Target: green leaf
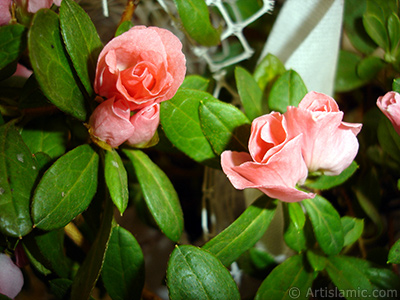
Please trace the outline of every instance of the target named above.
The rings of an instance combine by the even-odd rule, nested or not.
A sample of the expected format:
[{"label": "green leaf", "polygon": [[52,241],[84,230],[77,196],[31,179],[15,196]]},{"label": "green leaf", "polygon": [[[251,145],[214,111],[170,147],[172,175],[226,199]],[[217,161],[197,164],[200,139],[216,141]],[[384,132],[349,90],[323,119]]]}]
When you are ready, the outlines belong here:
[{"label": "green leaf", "polygon": [[309,271],[309,267],[305,264],[303,255],[296,255],[289,258],[275,268],[262,283],[254,299],[257,300],[271,299],[290,300],[297,299],[304,300],[309,298],[308,292],[317,273]]},{"label": "green leaf", "polygon": [[57,279],[49,280],[49,286],[51,293],[57,297],[57,299],[67,299],[68,292],[70,291],[70,288],[72,284],[72,280],[67,279],[63,278],[55,278]]},{"label": "green leaf", "polygon": [[210,47],[219,44],[220,40],[220,32],[211,25],[210,18],[208,8],[204,0],[174,0],[175,4],[176,4],[178,13],[181,19],[183,26],[191,38],[192,38],[201,45]]},{"label": "green leaf", "polygon": [[54,270],[58,276],[68,278],[70,274],[70,263],[64,254],[64,229],[57,230],[43,233],[43,232],[40,233],[36,232],[29,235],[23,239],[24,249],[30,253],[30,255],[34,257],[36,261],[43,265],[47,269]]},{"label": "green leaf", "polygon": [[112,200],[122,215],[127,207],[129,199],[128,182],[127,172],[126,171],[123,163],[115,148],[110,151],[106,151],[105,156],[105,180]]},{"label": "green leaf", "polygon": [[0,71],[11,63],[16,61],[24,50],[26,49],[26,36],[27,30],[23,25],[18,24],[14,24],[10,25],[2,26],[0,28]]},{"label": "green leaf", "polygon": [[113,300],[136,299],[140,300],[144,283],[144,258],[140,246],[132,234],[128,231],[121,227],[115,226],[112,231],[107,250],[101,275],[105,286],[108,293]]},{"label": "green leaf", "polygon": [[322,250],[329,255],[334,255],[339,253],[343,249],[344,239],[343,230],[339,214],[331,204],[324,198],[318,195],[313,199],[307,199],[302,201],[310,218],[316,238]]},{"label": "green leaf", "polygon": [[357,69],[359,64],[361,61],[361,57],[354,53],[347,51],[341,50],[339,53],[338,65],[336,74],[335,83],[335,92],[345,92],[353,90],[364,85],[367,81],[359,77]]},{"label": "green leaf", "polygon": [[257,65],[253,75],[261,90],[264,91],[266,87],[270,84],[286,71],[286,70],[282,62],[274,55],[269,53],[264,57],[258,65]]},{"label": "green leaf", "polygon": [[98,233],[85,259],[74,278],[71,289],[71,299],[81,300],[85,300],[89,299],[91,293],[100,275],[107,249],[108,243],[112,229],[113,209],[112,201],[110,199],[106,198],[104,205],[103,217],[102,218]]},{"label": "green leaf", "polygon": [[368,81],[373,79],[377,77],[378,72],[384,68],[385,64],[383,60],[378,57],[374,56],[369,56],[361,60],[357,66],[357,73],[360,79]]},{"label": "green leaf", "polygon": [[400,264],[400,239],[396,241],[396,242],[391,248],[388,255],[388,263]]},{"label": "green leaf", "polygon": [[263,102],[263,93],[255,80],[249,72],[243,68],[239,67],[235,67],[235,76],[238,92],[245,111],[248,118],[252,120],[266,113],[267,113],[267,104],[265,100]]},{"label": "green leaf", "polygon": [[344,246],[347,246],[352,244],[358,240],[361,236],[363,232],[364,226],[364,221],[361,219],[354,218],[347,216],[341,217],[341,221],[344,233]]},{"label": "green leaf", "polygon": [[389,39],[387,31],[385,25],[385,21],[380,19],[375,15],[369,14],[371,13],[366,13],[363,17],[363,21],[364,27],[366,31],[375,43],[385,50],[385,51],[389,51],[390,50],[389,43]]},{"label": "green leaf", "polygon": [[250,123],[246,116],[237,108],[230,104],[218,100],[214,101],[200,102],[199,110],[201,127],[206,138],[207,138],[216,154],[220,155],[223,151],[228,149],[240,151],[247,151],[247,145],[250,132]]},{"label": "green leaf", "polygon": [[301,252],[307,248],[307,240],[305,228],[306,221],[306,217],[304,213],[302,208],[299,203],[283,203],[284,219],[284,235],[283,235],[285,243],[292,249],[298,252]]},{"label": "green leaf", "polygon": [[314,271],[318,271],[316,272],[322,271],[325,269],[327,262],[327,258],[320,253],[312,249],[306,252],[307,257],[308,261],[312,267]]},{"label": "green leaf", "polygon": [[385,152],[398,162],[400,162],[400,137],[395,130],[392,124],[387,117],[381,114],[381,118],[379,122],[377,134],[379,143]]},{"label": "green leaf", "polygon": [[30,201],[32,193],[38,173],[38,167],[35,161],[33,160],[32,155],[28,148],[24,143],[20,135],[11,123],[0,126],[0,231],[6,235],[16,237],[22,237],[31,231],[32,227],[32,223],[30,215]]},{"label": "green leaf", "polygon": [[272,87],[268,101],[269,107],[271,110],[276,111],[283,113],[285,112],[288,106],[297,106],[308,91],[303,81],[298,73],[293,70],[288,70],[278,78]]},{"label": "green leaf", "polygon": [[228,266],[236,260],[244,252],[254,246],[254,245],[263,235],[267,229],[275,213],[276,206],[276,202],[265,196],[261,196],[251,205],[227,228],[205,244],[202,248],[211,252],[226,266]]},{"label": "green leaf", "polygon": [[167,285],[169,292],[170,300],[195,300],[204,299],[213,300],[240,299],[240,295],[236,284],[228,271],[215,256],[204,250],[190,245],[177,246],[172,253],[168,263],[167,274]]},{"label": "green leaf", "polygon": [[134,26],[132,22],[133,21],[128,20],[123,22],[118,26],[118,27],[115,33],[115,37],[116,37],[124,33]]},{"label": "green leaf", "polygon": [[313,189],[324,190],[330,189],[343,183],[354,174],[358,167],[357,163],[354,161],[350,164],[351,165],[344,170],[343,170],[341,174],[334,176],[320,175],[322,176],[317,177],[317,179],[309,182],[310,183],[306,182],[306,186]]},{"label": "green leaf", "polygon": [[[370,299],[378,299],[374,297],[372,284],[364,273],[359,269],[357,265],[352,262],[352,260],[347,257],[343,256],[331,256],[333,257],[328,257],[327,261],[326,270],[329,276],[337,288],[347,295],[346,299],[356,299],[363,300],[367,298]],[[362,291],[362,293],[360,292],[357,293],[357,291]]]},{"label": "green leaf", "polygon": [[35,119],[25,125],[21,132],[21,136],[26,144],[30,149],[32,153],[36,153],[41,152],[45,153],[52,158],[57,158],[65,153],[69,136],[69,132],[64,119],[59,116],[55,117],[44,117]]},{"label": "green leaf", "polygon": [[160,118],[161,124],[167,137],[176,147],[194,160],[201,163],[208,163],[214,166],[219,166],[219,162],[210,144],[204,135],[200,123],[199,112],[200,100],[204,103],[212,100],[216,101],[216,99],[206,92],[188,89],[179,89],[175,96],[169,100],[161,103]]},{"label": "green leaf", "polygon": [[58,15],[52,11],[47,9],[43,9],[38,11],[34,16],[28,36],[28,43],[30,60],[37,80],[44,94],[53,104],[66,113],[71,115],[79,120],[84,121],[86,117],[85,99],[75,78],[74,71],[70,65],[67,54],[65,50],[60,32]]},{"label": "green leaf", "polygon": [[61,33],[67,50],[77,74],[86,90],[89,96],[93,95],[92,83],[94,79],[98,55],[102,48],[102,43],[98,35],[95,27],[90,18],[81,7],[81,6],[72,0],[66,0],[61,2],[59,16],[60,14],[60,21]]},{"label": "green leaf", "polygon": [[191,89],[198,90],[206,92],[208,88],[209,84],[209,79],[203,77],[198,75],[190,75],[186,76],[180,88],[189,88]]},{"label": "green leaf", "polygon": [[389,61],[395,62],[399,52],[400,34],[400,21],[398,16],[394,13],[393,13],[388,17],[387,27],[389,35],[390,43],[390,54],[393,58]]},{"label": "green leaf", "polygon": [[399,93],[400,91],[400,78],[395,78],[393,81],[392,86],[392,90]]},{"label": "green leaf", "polygon": [[183,215],[178,196],[173,186],[168,178],[162,170],[155,164],[151,160],[146,154],[139,150],[123,150],[132,163],[134,168],[147,205],[153,217],[160,229],[167,237],[173,241],[178,242],[183,232]]},{"label": "green leaf", "polygon": [[95,194],[97,189],[97,181],[99,162],[99,156],[89,145],[84,144],[70,151],[57,160],[44,174],[35,191],[32,206],[32,217],[36,227],[45,230],[51,230],[60,228],[64,226],[87,208]]}]

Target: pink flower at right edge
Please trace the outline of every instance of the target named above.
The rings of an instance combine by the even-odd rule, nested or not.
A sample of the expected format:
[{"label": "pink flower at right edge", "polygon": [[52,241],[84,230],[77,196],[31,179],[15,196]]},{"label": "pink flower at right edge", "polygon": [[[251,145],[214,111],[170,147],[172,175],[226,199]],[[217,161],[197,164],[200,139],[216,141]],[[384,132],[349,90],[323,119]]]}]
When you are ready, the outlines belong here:
[{"label": "pink flower at right edge", "polygon": [[251,129],[251,134],[248,145],[250,154],[245,152],[240,152],[224,151],[221,156],[221,164],[224,172],[234,187],[238,189],[253,188],[258,189],[270,197],[274,198],[287,202],[295,202],[307,199],[314,198],[315,194],[303,192],[295,188],[297,183],[302,184],[307,177],[307,168],[304,162],[301,152],[301,146],[302,134],[294,137],[289,137],[285,117],[279,113],[275,112],[270,114],[259,117],[253,121]]},{"label": "pink flower at right edge", "polygon": [[400,135],[400,94],[396,92],[392,91],[391,91],[382,96],[377,99],[377,105],[379,108],[384,114],[391,122],[396,132]]},{"label": "pink flower at right edge", "polygon": [[0,0],[0,26],[6,25],[10,22],[11,18],[10,5],[11,7],[11,0]]},{"label": "pink flower at right edge", "polygon": [[120,99],[111,98],[101,103],[93,112],[89,120],[90,131],[93,136],[115,148],[127,141],[131,145],[144,144],[152,139],[159,124],[159,104],[156,103],[147,107],[145,107],[138,111],[131,117],[131,110],[127,101]]},{"label": "pink flower at right edge", "polygon": [[321,172],[326,175],[338,175],[351,164],[358,152],[359,144],[356,137],[362,128],[362,124],[342,122],[343,115],[334,99],[324,94],[315,92],[309,92],[302,100],[297,107],[289,106],[285,115],[287,122],[288,131],[293,138],[303,132],[303,138],[301,144],[303,156],[309,172]]},{"label": "pink flower at right edge", "polygon": [[20,292],[23,286],[24,282],[23,275],[21,271],[13,262],[10,257],[5,254],[0,253],[0,293],[12,299],[16,297]]}]

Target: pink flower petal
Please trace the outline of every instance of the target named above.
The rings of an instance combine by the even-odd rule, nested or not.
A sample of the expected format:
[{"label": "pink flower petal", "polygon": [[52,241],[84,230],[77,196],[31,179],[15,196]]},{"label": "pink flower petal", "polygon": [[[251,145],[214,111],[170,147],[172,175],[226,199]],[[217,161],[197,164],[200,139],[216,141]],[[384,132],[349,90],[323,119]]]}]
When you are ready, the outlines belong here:
[{"label": "pink flower petal", "polygon": [[16,297],[20,292],[23,286],[24,282],[23,275],[21,271],[6,254],[0,253],[0,293],[12,299]]},{"label": "pink flower petal", "polygon": [[153,137],[158,127],[159,123],[159,115],[160,107],[157,103],[142,109],[131,117],[130,121],[134,127],[134,131],[131,137],[127,140],[127,144],[134,145],[142,145],[148,143]]},{"label": "pink flower petal", "polygon": [[393,124],[394,128],[399,135],[400,135],[400,94],[396,92],[392,91],[387,93],[383,96],[379,97],[377,101],[377,105],[379,108],[391,122]]}]

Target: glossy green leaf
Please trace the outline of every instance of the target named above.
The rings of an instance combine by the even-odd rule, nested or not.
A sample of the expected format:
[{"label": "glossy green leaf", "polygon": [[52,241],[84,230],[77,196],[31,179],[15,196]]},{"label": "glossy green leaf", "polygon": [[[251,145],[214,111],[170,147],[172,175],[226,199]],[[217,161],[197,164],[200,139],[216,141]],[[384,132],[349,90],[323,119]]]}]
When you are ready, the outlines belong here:
[{"label": "glossy green leaf", "polygon": [[398,162],[400,162],[400,137],[395,130],[392,124],[387,117],[382,114],[379,122],[377,134],[379,143],[385,152],[387,153],[394,159]]},{"label": "glossy green leaf", "polygon": [[134,26],[132,22],[133,21],[128,20],[123,22],[118,26],[118,27],[115,33],[115,37],[116,37],[124,33]]},{"label": "glossy green leaf", "polygon": [[205,136],[210,143],[215,153],[219,155],[225,150],[247,151],[247,146],[250,133],[250,122],[246,116],[237,108],[230,104],[218,100],[214,101],[200,102],[199,110],[201,127]]},{"label": "glossy green leaf", "polygon": [[343,183],[354,174],[358,167],[357,163],[354,161],[350,164],[351,165],[344,170],[343,170],[341,174],[334,176],[321,175],[314,180],[307,182],[306,181],[306,186],[315,189],[321,190],[325,190],[333,188],[333,187],[341,185]]},{"label": "glossy green leaf", "polygon": [[170,100],[161,103],[160,118],[161,124],[167,137],[176,147],[194,160],[201,163],[209,163],[213,165],[219,165],[219,161],[210,144],[204,135],[200,123],[199,112],[200,100],[204,103],[208,101],[217,100],[206,92],[188,89],[179,89],[175,96]]},{"label": "glossy green leaf", "polygon": [[28,36],[28,43],[30,60],[37,80],[44,94],[53,104],[66,113],[71,115],[79,120],[84,121],[86,117],[85,99],[76,80],[73,70],[68,59],[68,55],[64,47],[60,31],[58,15],[52,11],[47,9],[43,9],[38,11],[34,16]]},{"label": "glossy green leaf", "polygon": [[363,20],[364,28],[375,43],[385,50],[389,50],[389,39],[384,20],[379,19],[376,15],[373,15],[369,13],[365,14],[364,13]]},{"label": "glossy green leaf", "polygon": [[105,156],[105,180],[112,200],[122,215],[127,207],[129,199],[128,182],[127,172],[126,171],[123,163],[118,153],[114,148],[110,151],[106,151]]},{"label": "glossy green leaf", "polygon": [[352,244],[358,240],[361,236],[363,232],[364,226],[364,221],[361,219],[354,218],[347,216],[345,216],[341,218],[342,225],[344,233],[344,246],[347,246]]},{"label": "glossy green leaf", "polygon": [[252,120],[266,113],[267,111],[267,104],[265,100],[263,102],[263,93],[256,81],[250,73],[246,69],[239,67],[235,67],[235,75],[236,83],[238,91],[243,107],[248,118]]},{"label": "glossy green leaf", "polygon": [[269,107],[272,111],[285,112],[288,106],[297,106],[308,91],[303,81],[298,73],[293,70],[288,70],[283,74],[279,77],[273,85],[271,89],[268,101]]},{"label": "glossy green leaf", "polygon": [[30,215],[30,201],[32,193],[38,173],[38,167],[32,156],[28,148],[24,143],[20,135],[11,123],[0,126],[0,230],[3,234],[15,237],[22,237],[32,230],[32,223]]},{"label": "glossy green leaf", "polygon": [[393,81],[392,86],[392,90],[397,92],[400,93],[400,78],[395,78]]},{"label": "glossy green leaf", "polygon": [[100,226],[95,239],[89,251],[86,256],[84,261],[78,270],[74,278],[71,289],[71,299],[78,300],[88,300],[93,289],[100,275],[106,253],[107,248],[112,229],[113,209],[112,201],[107,198],[104,204],[104,210]]},{"label": "glossy green leaf", "polygon": [[173,186],[168,178],[162,170],[155,164],[151,160],[146,154],[139,150],[123,150],[132,163],[136,173],[137,178],[141,187],[145,201],[154,219],[162,232],[170,239],[175,242],[179,241],[183,231],[183,215],[178,196]]},{"label": "glossy green leaf", "polygon": [[26,144],[30,149],[32,153],[42,152],[47,154],[52,158],[57,158],[65,153],[69,136],[69,132],[64,119],[59,116],[56,117],[36,118],[23,127],[21,135]]},{"label": "glossy green leaf", "polygon": [[258,85],[262,91],[270,84],[276,80],[279,76],[283,74],[286,70],[282,62],[275,56],[269,53],[264,57],[258,65],[257,65],[253,75]]},{"label": "glossy green leaf", "polygon": [[0,26],[0,70],[1,70],[11,63],[17,60],[26,47],[26,29],[23,25],[17,24],[11,24],[13,25]]},{"label": "glossy green leaf", "polygon": [[354,53],[347,51],[341,50],[339,53],[338,65],[336,74],[335,83],[335,92],[345,92],[350,91],[359,87],[363,86],[367,81],[359,77],[357,70],[359,64],[362,60],[360,56]]},{"label": "glossy green leaf", "polygon": [[207,251],[201,249],[190,245],[177,246],[172,253],[168,263],[167,274],[167,285],[169,292],[170,300],[197,300],[202,299],[213,300],[240,299],[240,295],[236,284],[228,271],[216,257]]},{"label": "glossy green leaf", "polygon": [[309,298],[308,292],[316,275],[316,273],[309,271],[309,267],[305,265],[305,261],[303,255],[296,255],[289,258],[275,268],[262,283],[254,299],[256,300],[273,299],[287,300],[298,299],[304,300]]},{"label": "glossy green leaf", "polygon": [[318,271],[316,272],[323,271],[325,268],[327,263],[327,259],[323,254],[311,249],[306,252],[307,257],[308,261],[312,267],[314,271]]},{"label": "glossy green leaf", "polygon": [[396,241],[396,242],[391,248],[389,252],[388,259],[388,263],[400,264],[400,239]]},{"label": "glossy green leaf", "polygon": [[220,32],[211,25],[210,18],[208,8],[204,0],[174,0],[178,12],[183,25],[190,37],[200,44],[206,46],[213,46],[217,45],[220,41]]},{"label": "glossy green leaf", "polygon": [[400,50],[399,48],[400,40],[400,21],[398,15],[394,13],[392,13],[389,17],[387,23],[387,27],[389,36],[390,44],[390,54],[392,57],[389,61],[395,62],[397,57]]},{"label": "glossy green leaf", "polygon": [[[344,256],[333,256],[328,258],[326,268],[327,273],[332,280],[336,287],[344,293],[348,294],[346,298],[347,300],[356,299],[362,300],[366,299],[377,299],[373,293],[373,287],[371,283],[365,274],[360,270],[356,264],[352,263],[351,259]],[[357,293],[357,291],[362,291],[362,293]]]},{"label": "glossy green leaf", "polygon": [[361,60],[357,66],[357,75],[363,80],[369,81],[377,77],[378,72],[384,68],[385,64],[385,63],[381,58],[374,56],[369,56]]},{"label": "glossy green leaf", "polygon": [[83,10],[79,4],[72,0],[66,0],[61,2],[59,16],[60,14],[60,21],[61,33],[67,50],[77,74],[86,90],[89,96],[93,95],[92,83],[94,79],[98,55],[102,48],[102,43],[98,35],[95,27],[87,13]]},{"label": "glossy green leaf", "polygon": [[371,54],[375,50],[377,46],[372,40],[366,32],[362,23],[362,17],[366,9],[367,0],[346,0],[344,3],[345,7],[344,12],[343,25],[347,36],[354,47],[362,53],[367,54]]},{"label": "glossy green leaf", "polygon": [[339,214],[332,205],[324,198],[318,195],[313,199],[307,199],[302,201],[303,204],[310,218],[316,238],[321,248],[326,254],[331,255],[337,254],[342,250],[344,243],[344,237],[343,230]]},{"label": "glossy green leaf", "polygon": [[47,232],[36,232],[29,235],[23,239],[24,249],[30,253],[37,261],[47,269],[55,271],[57,275],[61,277],[68,278],[70,274],[70,270],[71,266],[67,258],[64,254],[64,230],[64,229]]},{"label": "glossy green leaf", "polygon": [[267,229],[275,213],[277,203],[266,196],[262,196],[251,205],[227,228],[205,244],[203,248],[211,252],[226,266],[228,266],[236,260],[244,252],[254,246],[254,245],[263,235]]},{"label": "glossy green leaf", "polygon": [[190,75],[186,76],[180,88],[186,88],[203,91],[207,91],[210,82],[209,79],[203,77],[198,75]]},{"label": "glossy green leaf", "polygon": [[89,145],[84,144],[70,151],[56,161],[46,172],[39,183],[35,191],[32,206],[32,217],[36,227],[45,230],[51,230],[60,228],[64,226],[87,208],[96,192],[99,162],[99,156]]},{"label": "glossy green leaf", "polygon": [[301,252],[307,248],[307,240],[305,228],[306,221],[306,217],[300,204],[295,202],[296,203],[283,203],[284,221],[284,235],[283,235],[285,243],[292,249],[298,252]]},{"label": "glossy green leaf", "polygon": [[121,227],[115,226],[112,231],[107,250],[101,275],[105,286],[108,293],[113,300],[119,300],[136,299],[140,300],[144,283],[144,258],[140,246],[132,234],[128,231]]}]

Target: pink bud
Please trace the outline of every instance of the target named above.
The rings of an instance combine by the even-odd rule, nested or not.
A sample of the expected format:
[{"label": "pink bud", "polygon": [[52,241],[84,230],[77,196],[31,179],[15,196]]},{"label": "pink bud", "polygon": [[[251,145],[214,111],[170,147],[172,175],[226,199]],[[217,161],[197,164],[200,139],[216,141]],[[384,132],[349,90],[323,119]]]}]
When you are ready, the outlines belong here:
[{"label": "pink bud", "polygon": [[392,91],[387,93],[383,96],[379,97],[377,101],[377,105],[379,108],[391,122],[393,124],[394,128],[399,135],[400,135],[400,94],[396,92]]}]

